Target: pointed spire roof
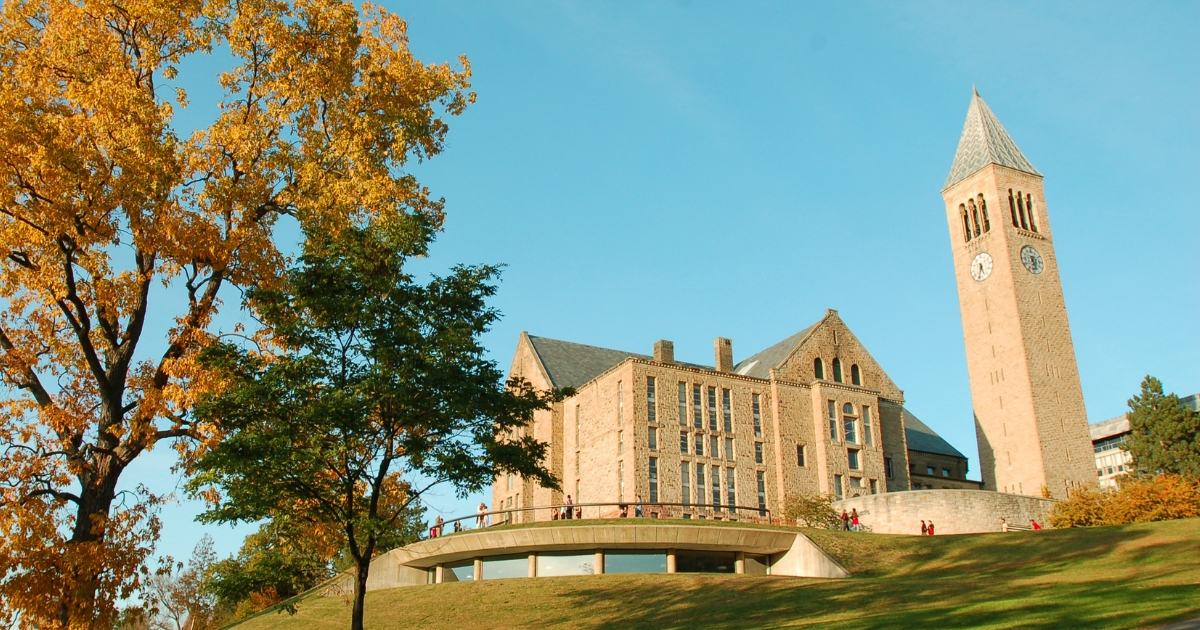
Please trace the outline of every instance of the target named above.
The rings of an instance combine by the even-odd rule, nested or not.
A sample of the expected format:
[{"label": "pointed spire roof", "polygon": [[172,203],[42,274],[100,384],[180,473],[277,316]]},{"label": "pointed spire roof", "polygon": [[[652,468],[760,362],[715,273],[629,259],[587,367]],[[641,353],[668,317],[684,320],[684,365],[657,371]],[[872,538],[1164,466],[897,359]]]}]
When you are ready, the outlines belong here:
[{"label": "pointed spire roof", "polygon": [[1025,157],[974,87],[973,94],[960,140],[952,167],[943,189],[948,188],[964,179],[989,164],[997,164],[1037,176],[1042,176]]}]

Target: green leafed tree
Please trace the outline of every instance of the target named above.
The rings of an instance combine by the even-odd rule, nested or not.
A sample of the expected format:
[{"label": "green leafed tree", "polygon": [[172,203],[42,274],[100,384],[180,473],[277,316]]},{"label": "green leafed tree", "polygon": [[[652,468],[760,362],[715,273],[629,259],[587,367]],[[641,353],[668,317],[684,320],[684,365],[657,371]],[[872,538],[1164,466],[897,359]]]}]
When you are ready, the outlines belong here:
[{"label": "green leafed tree", "polygon": [[362,629],[365,588],[371,562],[385,536],[431,486],[449,482],[463,495],[483,488],[499,473],[517,474],[551,488],[558,482],[543,466],[547,446],[522,432],[537,410],[548,408],[559,394],[535,391],[526,381],[506,381],[494,362],[487,360],[479,339],[499,315],[485,303],[494,292],[497,267],[457,267],[448,275],[420,283],[404,270],[408,255],[423,253],[432,229],[411,216],[404,220],[308,234],[301,258],[280,287],[249,291],[248,302],[275,348],[265,349],[219,344],[207,349],[201,362],[217,374],[224,387],[198,404],[194,413],[220,427],[226,439],[194,463],[188,489],[212,502],[204,521],[249,521],[286,516],[344,548],[352,561],[355,584],[352,629]]},{"label": "green leafed tree", "polygon": [[1123,448],[1132,454],[1138,474],[1179,474],[1195,479],[1200,478],[1200,414],[1183,405],[1178,396],[1172,393],[1164,395],[1162,383],[1152,376],[1146,376],[1141,385],[1141,392],[1128,401],[1130,410],[1128,417],[1131,427],[1131,436]]}]

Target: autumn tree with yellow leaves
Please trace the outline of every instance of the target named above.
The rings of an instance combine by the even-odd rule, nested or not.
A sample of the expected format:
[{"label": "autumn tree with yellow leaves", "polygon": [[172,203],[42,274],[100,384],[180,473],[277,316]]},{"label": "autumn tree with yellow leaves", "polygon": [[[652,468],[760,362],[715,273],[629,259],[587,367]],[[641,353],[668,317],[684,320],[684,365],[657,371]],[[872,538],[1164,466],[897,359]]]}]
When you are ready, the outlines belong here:
[{"label": "autumn tree with yellow leaves", "polygon": [[[271,287],[279,282],[286,262],[272,235],[282,216],[294,219],[306,231],[336,232],[345,226],[420,216],[415,224],[439,228],[444,206],[404,170],[409,160],[430,158],[441,150],[447,129],[442,116],[459,114],[470,101],[469,68],[421,64],[408,50],[404,21],[376,7],[328,0],[267,1],[145,0],[6,0],[0,28],[0,364],[4,381],[0,414],[0,624],[15,619],[36,627],[90,628],[112,625],[117,600],[131,595],[147,577],[145,562],[158,535],[153,495],[119,491],[120,475],[137,457],[163,440],[174,444],[186,461],[220,440],[219,432],[188,414],[195,397],[209,385],[195,358],[214,338],[211,326],[222,297],[246,287]],[[214,107],[211,124],[188,135],[176,130],[175,111],[187,105],[182,80],[189,84],[216,79],[224,95]],[[187,58],[211,54],[229,55],[232,67],[218,76],[178,76]],[[152,330],[150,315],[174,317],[169,331]],[[173,291],[186,299],[162,299]]]}]

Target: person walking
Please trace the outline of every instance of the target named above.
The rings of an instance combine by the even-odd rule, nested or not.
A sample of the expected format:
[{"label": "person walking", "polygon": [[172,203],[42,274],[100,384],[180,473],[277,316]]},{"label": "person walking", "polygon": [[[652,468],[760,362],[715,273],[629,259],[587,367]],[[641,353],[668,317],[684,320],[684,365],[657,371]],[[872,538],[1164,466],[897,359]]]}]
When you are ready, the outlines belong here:
[{"label": "person walking", "polygon": [[848,512],[843,510],[841,517],[843,531],[849,531],[849,522],[850,518]]},{"label": "person walking", "polygon": [[851,530],[856,532],[860,531],[860,527],[859,516],[855,507],[851,513]]},{"label": "person walking", "polygon": [[1032,519],[1030,520],[1031,526],[1031,527],[1034,531],[1038,531],[1043,529],[1041,525],[1036,521],[1036,520]]},{"label": "person walking", "polygon": [[924,536],[928,535],[928,526],[927,526],[925,521],[921,519],[921,535]]},{"label": "person walking", "polygon": [[1001,530],[1004,534],[1009,532],[1009,526],[1005,518],[1001,517]]},{"label": "person walking", "polygon": [[928,526],[928,534],[929,536],[933,536],[935,532],[934,527],[934,523],[931,521],[929,521]]},{"label": "person walking", "polygon": [[442,530],[444,521],[441,515],[438,515],[435,521],[435,525],[432,529],[431,534],[432,537],[440,537],[442,534]]},{"label": "person walking", "polygon": [[636,494],[635,514],[635,518],[639,518],[643,517],[643,507],[642,498],[639,493],[637,496]]},{"label": "person walking", "polygon": [[572,519],[574,510],[573,507],[573,503],[571,495],[568,494],[565,501],[566,505],[563,511],[563,519]]}]

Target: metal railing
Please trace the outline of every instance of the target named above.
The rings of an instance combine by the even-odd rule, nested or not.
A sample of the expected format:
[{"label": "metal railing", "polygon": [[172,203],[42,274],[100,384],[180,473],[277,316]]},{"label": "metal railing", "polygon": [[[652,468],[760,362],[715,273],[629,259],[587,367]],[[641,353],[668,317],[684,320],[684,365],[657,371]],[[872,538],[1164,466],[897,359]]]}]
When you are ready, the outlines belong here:
[{"label": "metal railing", "polygon": [[429,538],[505,525],[562,520],[584,520],[626,518],[641,518],[656,519],[675,518],[772,524],[771,510],[766,507],[729,505],[707,505],[659,502],[655,503],[624,501],[620,502],[577,503],[491,510],[443,521],[440,525],[434,524],[428,532]]}]

